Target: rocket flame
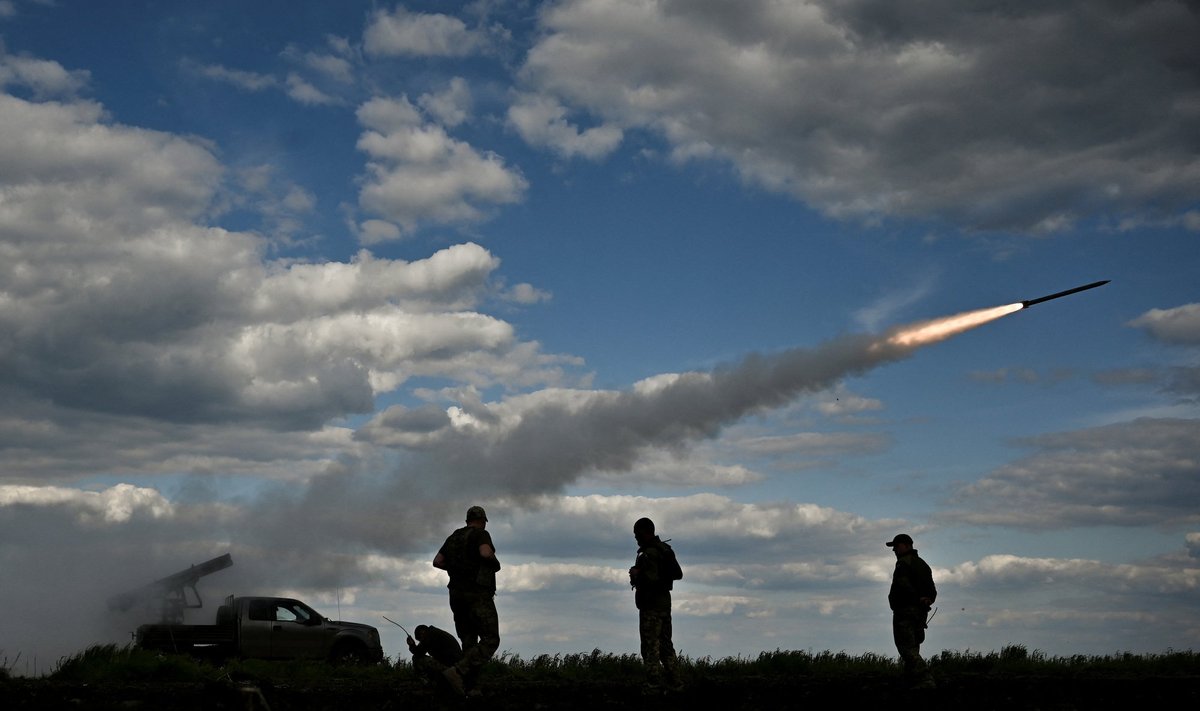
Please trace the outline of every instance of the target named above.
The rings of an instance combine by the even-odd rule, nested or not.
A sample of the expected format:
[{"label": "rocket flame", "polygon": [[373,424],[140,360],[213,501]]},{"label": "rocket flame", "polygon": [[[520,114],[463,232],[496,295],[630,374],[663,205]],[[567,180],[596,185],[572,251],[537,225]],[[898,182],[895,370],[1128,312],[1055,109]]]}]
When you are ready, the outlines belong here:
[{"label": "rocket flame", "polygon": [[1023,305],[1018,303],[967,312],[939,318],[906,326],[887,337],[883,342],[885,345],[913,348],[939,342],[966,331],[985,324],[1022,309]]}]

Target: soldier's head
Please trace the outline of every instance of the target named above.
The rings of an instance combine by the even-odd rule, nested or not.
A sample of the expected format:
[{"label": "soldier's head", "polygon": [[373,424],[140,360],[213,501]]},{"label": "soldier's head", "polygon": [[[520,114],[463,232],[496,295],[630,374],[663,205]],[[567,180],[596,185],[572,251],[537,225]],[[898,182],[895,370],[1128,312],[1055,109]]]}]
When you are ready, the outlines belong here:
[{"label": "soldier's head", "polygon": [[417,625],[413,631],[413,636],[418,642],[422,641],[429,627],[425,625]]},{"label": "soldier's head", "polygon": [[913,549],[913,540],[908,534],[898,534],[890,541],[884,544],[893,549],[896,555],[903,555],[909,552]]},{"label": "soldier's head", "polygon": [[466,514],[466,524],[476,526],[481,528],[485,526],[488,520],[485,510],[480,506],[475,505],[469,508]]},{"label": "soldier's head", "polygon": [[655,525],[651,519],[643,517],[637,520],[634,525],[634,532],[635,538],[638,542],[642,542],[652,540],[655,535]]}]

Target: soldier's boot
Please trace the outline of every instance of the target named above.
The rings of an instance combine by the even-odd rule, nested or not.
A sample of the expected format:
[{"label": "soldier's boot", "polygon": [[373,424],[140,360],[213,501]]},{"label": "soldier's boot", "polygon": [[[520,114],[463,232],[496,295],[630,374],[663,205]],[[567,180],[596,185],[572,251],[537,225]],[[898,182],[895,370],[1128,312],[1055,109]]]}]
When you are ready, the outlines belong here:
[{"label": "soldier's boot", "polygon": [[461,697],[466,695],[464,683],[462,678],[455,667],[449,667],[443,672],[443,676],[457,695]]}]

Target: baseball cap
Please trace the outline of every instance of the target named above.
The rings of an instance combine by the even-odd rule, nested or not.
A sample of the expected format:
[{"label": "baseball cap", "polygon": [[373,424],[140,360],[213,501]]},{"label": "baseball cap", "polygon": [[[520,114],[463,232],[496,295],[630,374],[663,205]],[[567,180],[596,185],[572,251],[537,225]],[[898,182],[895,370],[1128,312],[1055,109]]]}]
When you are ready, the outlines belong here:
[{"label": "baseball cap", "polygon": [[467,510],[466,517],[466,521],[468,522],[481,519],[486,522],[488,519],[485,510],[480,506],[472,506]]},{"label": "baseball cap", "polygon": [[898,534],[892,539],[894,540],[884,543],[888,547],[894,547],[895,544],[902,543],[909,545],[909,546],[913,545],[913,540],[908,534]]}]

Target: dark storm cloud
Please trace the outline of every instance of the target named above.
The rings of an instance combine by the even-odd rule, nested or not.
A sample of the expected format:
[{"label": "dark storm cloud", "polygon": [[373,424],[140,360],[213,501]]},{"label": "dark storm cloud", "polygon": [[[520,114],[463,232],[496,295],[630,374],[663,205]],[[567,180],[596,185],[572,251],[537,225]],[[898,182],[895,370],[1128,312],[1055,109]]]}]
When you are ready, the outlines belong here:
[{"label": "dark storm cloud", "polygon": [[1194,209],[1200,183],[1200,142],[1194,129],[1200,108],[1200,16],[1190,4],[1166,0],[1142,3],[1080,1],[1049,4],[1007,4],[988,1],[900,3],[886,1],[782,3],[752,0],[736,4],[701,2],[602,3],[592,0],[570,0],[545,7],[541,19],[545,34],[529,52],[523,75],[529,87],[624,129],[647,128],[663,134],[679,160],[719,157],[731,162],[747,179],[795,196],[832,215],[868,220],[892,216],[942,220],[965,229],[1053,231],[1092,217],[1188,220],[1185,210]]}]

